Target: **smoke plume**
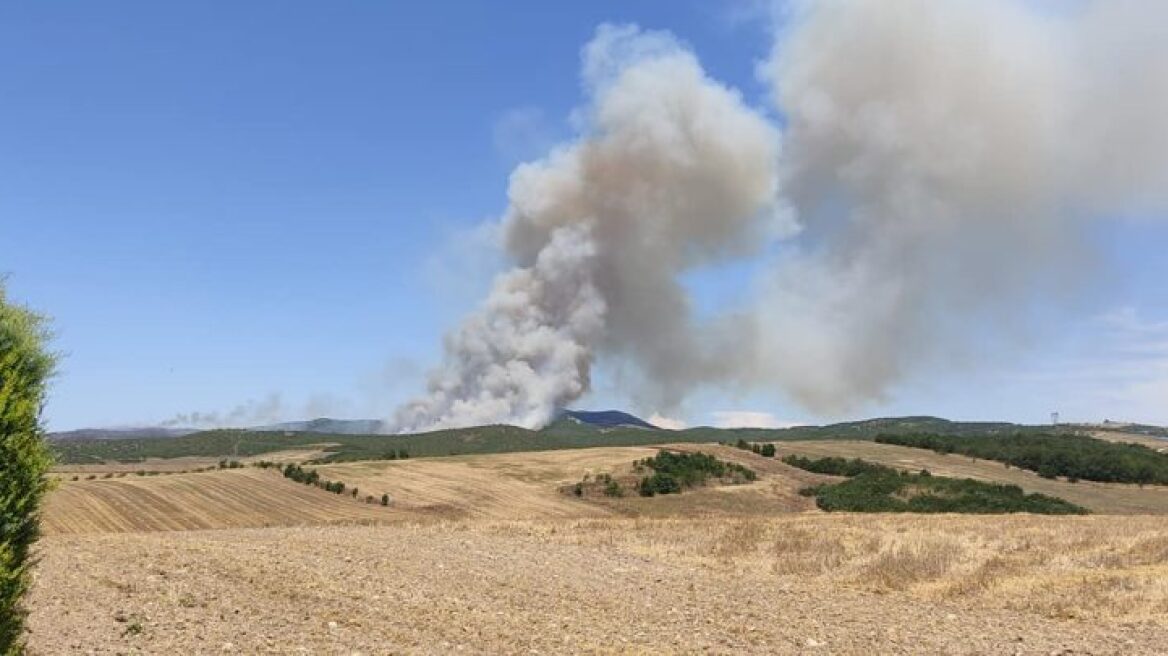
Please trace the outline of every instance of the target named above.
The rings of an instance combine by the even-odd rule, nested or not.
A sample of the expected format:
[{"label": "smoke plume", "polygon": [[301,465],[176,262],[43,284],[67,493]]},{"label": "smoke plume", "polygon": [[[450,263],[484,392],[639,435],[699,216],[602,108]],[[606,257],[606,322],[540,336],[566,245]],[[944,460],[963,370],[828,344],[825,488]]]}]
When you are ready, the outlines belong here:
[{"label": "smoke plume", "polygon": [[[776,390],[816,413],[832,414],[881,397],[900,379],[967,346],[971,326],[1000,324],[1042,289],[1065,282],[1087,222],[1123,214],[1161,212],[1168,203],[1168,11],[1163,4],[1108,0],[1053,12],[1022,3],[990,0],[849,0],[785,5],[772,56],[760,67],[772,89],[777,121],[707,75],[692,52],[668,34],[604,25],[583,51],[583,85],[588,98],[580,138],[513,172],[501,231],[515,268],[499,277],[483,306],[447,339],[444,364],[433,373],[427,395],[399,409],[393,427],[407,431],[498,422],[534,427],[589,390],[591,368],[599,357],[636,372],[637,395],[667,410],[701,384]],[[767,261],[751,302],[722,317],[699,322],[679,276],[693,268],[750,258]]]}]

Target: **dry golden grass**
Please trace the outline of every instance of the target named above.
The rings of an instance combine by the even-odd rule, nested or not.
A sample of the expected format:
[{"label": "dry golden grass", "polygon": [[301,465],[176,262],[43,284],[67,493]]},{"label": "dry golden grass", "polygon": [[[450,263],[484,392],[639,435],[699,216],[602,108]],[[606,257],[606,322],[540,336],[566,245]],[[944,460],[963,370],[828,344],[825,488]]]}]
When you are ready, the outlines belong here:
[{"label": "dry golden grass", "polygon": [[286,480],[276,472],[248,468],[208,472],[145,477],[133,476],[118,478],[62,482],[48,495],[42,523],[47,534],[186,530],[387,521],[394,518],[391,511]]},{"label": "dry golden grass", "polygon": [[1168,514],[1168,486],[1147,486],[1143,488],[1133,485],[1081,481],[1073,484],[1063,480],[1045,479],[1032,472],[1006,466],[999,462],[975,459],[957,454],[941,455],[929,450],[863,441],[797,441],[776,443],[777,458],[792,453],[812,457],[834,456],[861,459],[907,470],[928,469],[933,474],[1014,484],[1029,492],[1037,492],[1058,497],[1085,507],[1095,513],[1108,514]]},{"label": "dry golden grass", "polygon": [[1097,439],[1114,442],[1138,444],[1161,452],[1168,452],[1168,439],[1158,438],[1119,431],[1100,430],[1091,432],[1091,436]]},{"label": "dry golden grass", "polygon": [[604,518],[517,520],[470,519],[413,521],[384,525],[50,536],[40,543],[41,562],[30,601],[31,653],[469,653],[1066,654],[1163,654],[1168,640],[1168,518],[1084,517],[830,515],[817,513],[767,518]]},{"label": "dry golden grass", "polygon": [[510,522],[468,525],[467,530],[527,535],[550,541],[618,549],[661,560],[684,561],[697,566],[727,569],[739,574],[762,573],[818,585],[824,589],[849,588],[866,591],[906,593],[919,598],[1034,612],[1051,618],[1151,622],[1168,625],[1168,518],[1131,516],[1089,517],[824,514],[814,513],[779,517],[691,520],[607,519],[577,520],[568,528],[561,524]]}]

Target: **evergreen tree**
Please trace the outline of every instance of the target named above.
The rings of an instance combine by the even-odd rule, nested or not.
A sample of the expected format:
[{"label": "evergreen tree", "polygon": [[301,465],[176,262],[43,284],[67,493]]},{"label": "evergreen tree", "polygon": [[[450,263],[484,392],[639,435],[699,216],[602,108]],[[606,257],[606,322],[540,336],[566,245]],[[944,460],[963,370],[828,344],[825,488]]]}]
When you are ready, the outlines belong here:
[{"label": "evergreen tree", "polygon": [[20,602],[30,582],[30,548],[39,535],[39,510],[48,485],[46,473],[51,464],[51,454],[43,438],[44,430],[41,418],[47,383],[54,369],[55,357],[45,349],[49,336],[43,318],[20,306],[9,304],[0,281],[0,529],[0,614],[0,655],[22,654],[25,611]]}]

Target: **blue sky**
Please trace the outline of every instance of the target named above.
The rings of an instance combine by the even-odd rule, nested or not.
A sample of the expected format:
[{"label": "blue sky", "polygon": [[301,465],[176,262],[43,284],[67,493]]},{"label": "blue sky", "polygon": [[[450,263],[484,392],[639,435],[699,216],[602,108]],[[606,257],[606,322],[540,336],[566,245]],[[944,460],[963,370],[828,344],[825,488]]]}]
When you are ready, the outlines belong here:
[{"label": "blue sky", "polygon": [[[155,423],[190,412],[271,414],[290,419],[310,415],[383,416],[422,387],[425,369],[440,358],[441,335],[474,305],[499,263],[477,246],[475,227],[503,211],[509,169],[570,133],[569,114],[580,103],[579,50],[601,22],[630,22],[675,33],[695,50],[708,72],[762,106],[766,91],[753,69],[770,47],[766,26],[731,6],[700,2],[551,2],[490,3],[256,2],[242,3],[8,3],[0,8],[0,267],[9,276],[10,295],[52,316],[63,363],[46,412],[52,429]],[[1059,316],[1058,325],[1039,328],[1001,355],[959,372],[932,372],[900,385],[886,402],[866,406],[858,414],[930,413],[954,417],[1040,421],[1056,408],[1068,419],[1126,418],[1168,423],[1168,223],[1130,219],[1098,228],[1090,283]],[[690,424],[717,421],[716,412],[753,411],[784,421],[818,421],[777,396],[699,390],[677,414]],[[714,305],[749,273],[728,269],[696,276],[691,282],[699,305]],[[589,407],[627,405],[600,369],[596,394],[579,405]]]}]

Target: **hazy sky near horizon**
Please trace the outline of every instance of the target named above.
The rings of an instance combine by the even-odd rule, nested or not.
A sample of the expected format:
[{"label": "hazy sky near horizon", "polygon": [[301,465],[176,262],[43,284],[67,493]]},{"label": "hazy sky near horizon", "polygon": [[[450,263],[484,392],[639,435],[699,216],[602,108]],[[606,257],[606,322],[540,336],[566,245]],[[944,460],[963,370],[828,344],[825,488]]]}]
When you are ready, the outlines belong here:
[{"label": "hazy sky near horizon", "polygon": [[[580,50],[601,23],[629,23],[673,33],[694,51],[711,77],[739,90],[747,102],[781,123],[755,70],[773,47],[769,26],[749,5],[698,2],[532,2],[486,2],[10,3],[0,7],[0,259],[11,297],[51,316],[63,362],[46,411],[51,429],[178,422],[251,424],[320,416],[383,418],[425,387],[425,372],[441,358],[441,338],[479,301],[502,264],[485,226],[505,209],[509,172],[574,134],[573,110],[581,104]],[[1092,226],[1089,251],[1077,254],[1085,280],[1064,297],[1039,301],[1007,338],[986,335],[960,367],[926,368],[848,416],[815,417],[780,395],[701,389],[668,415],[687,424],[784,424],[902,413],[1043,423],[1054,410],[1070,421],[1131,420],[1168,425],[1168,222],[1125,217]],[[753,273],[749,263],[697,272],[686,278],[701,313],[738,294]],[[649,416],[659,409],[635,406],[602,360],[583,408],[624,408]]]}]

